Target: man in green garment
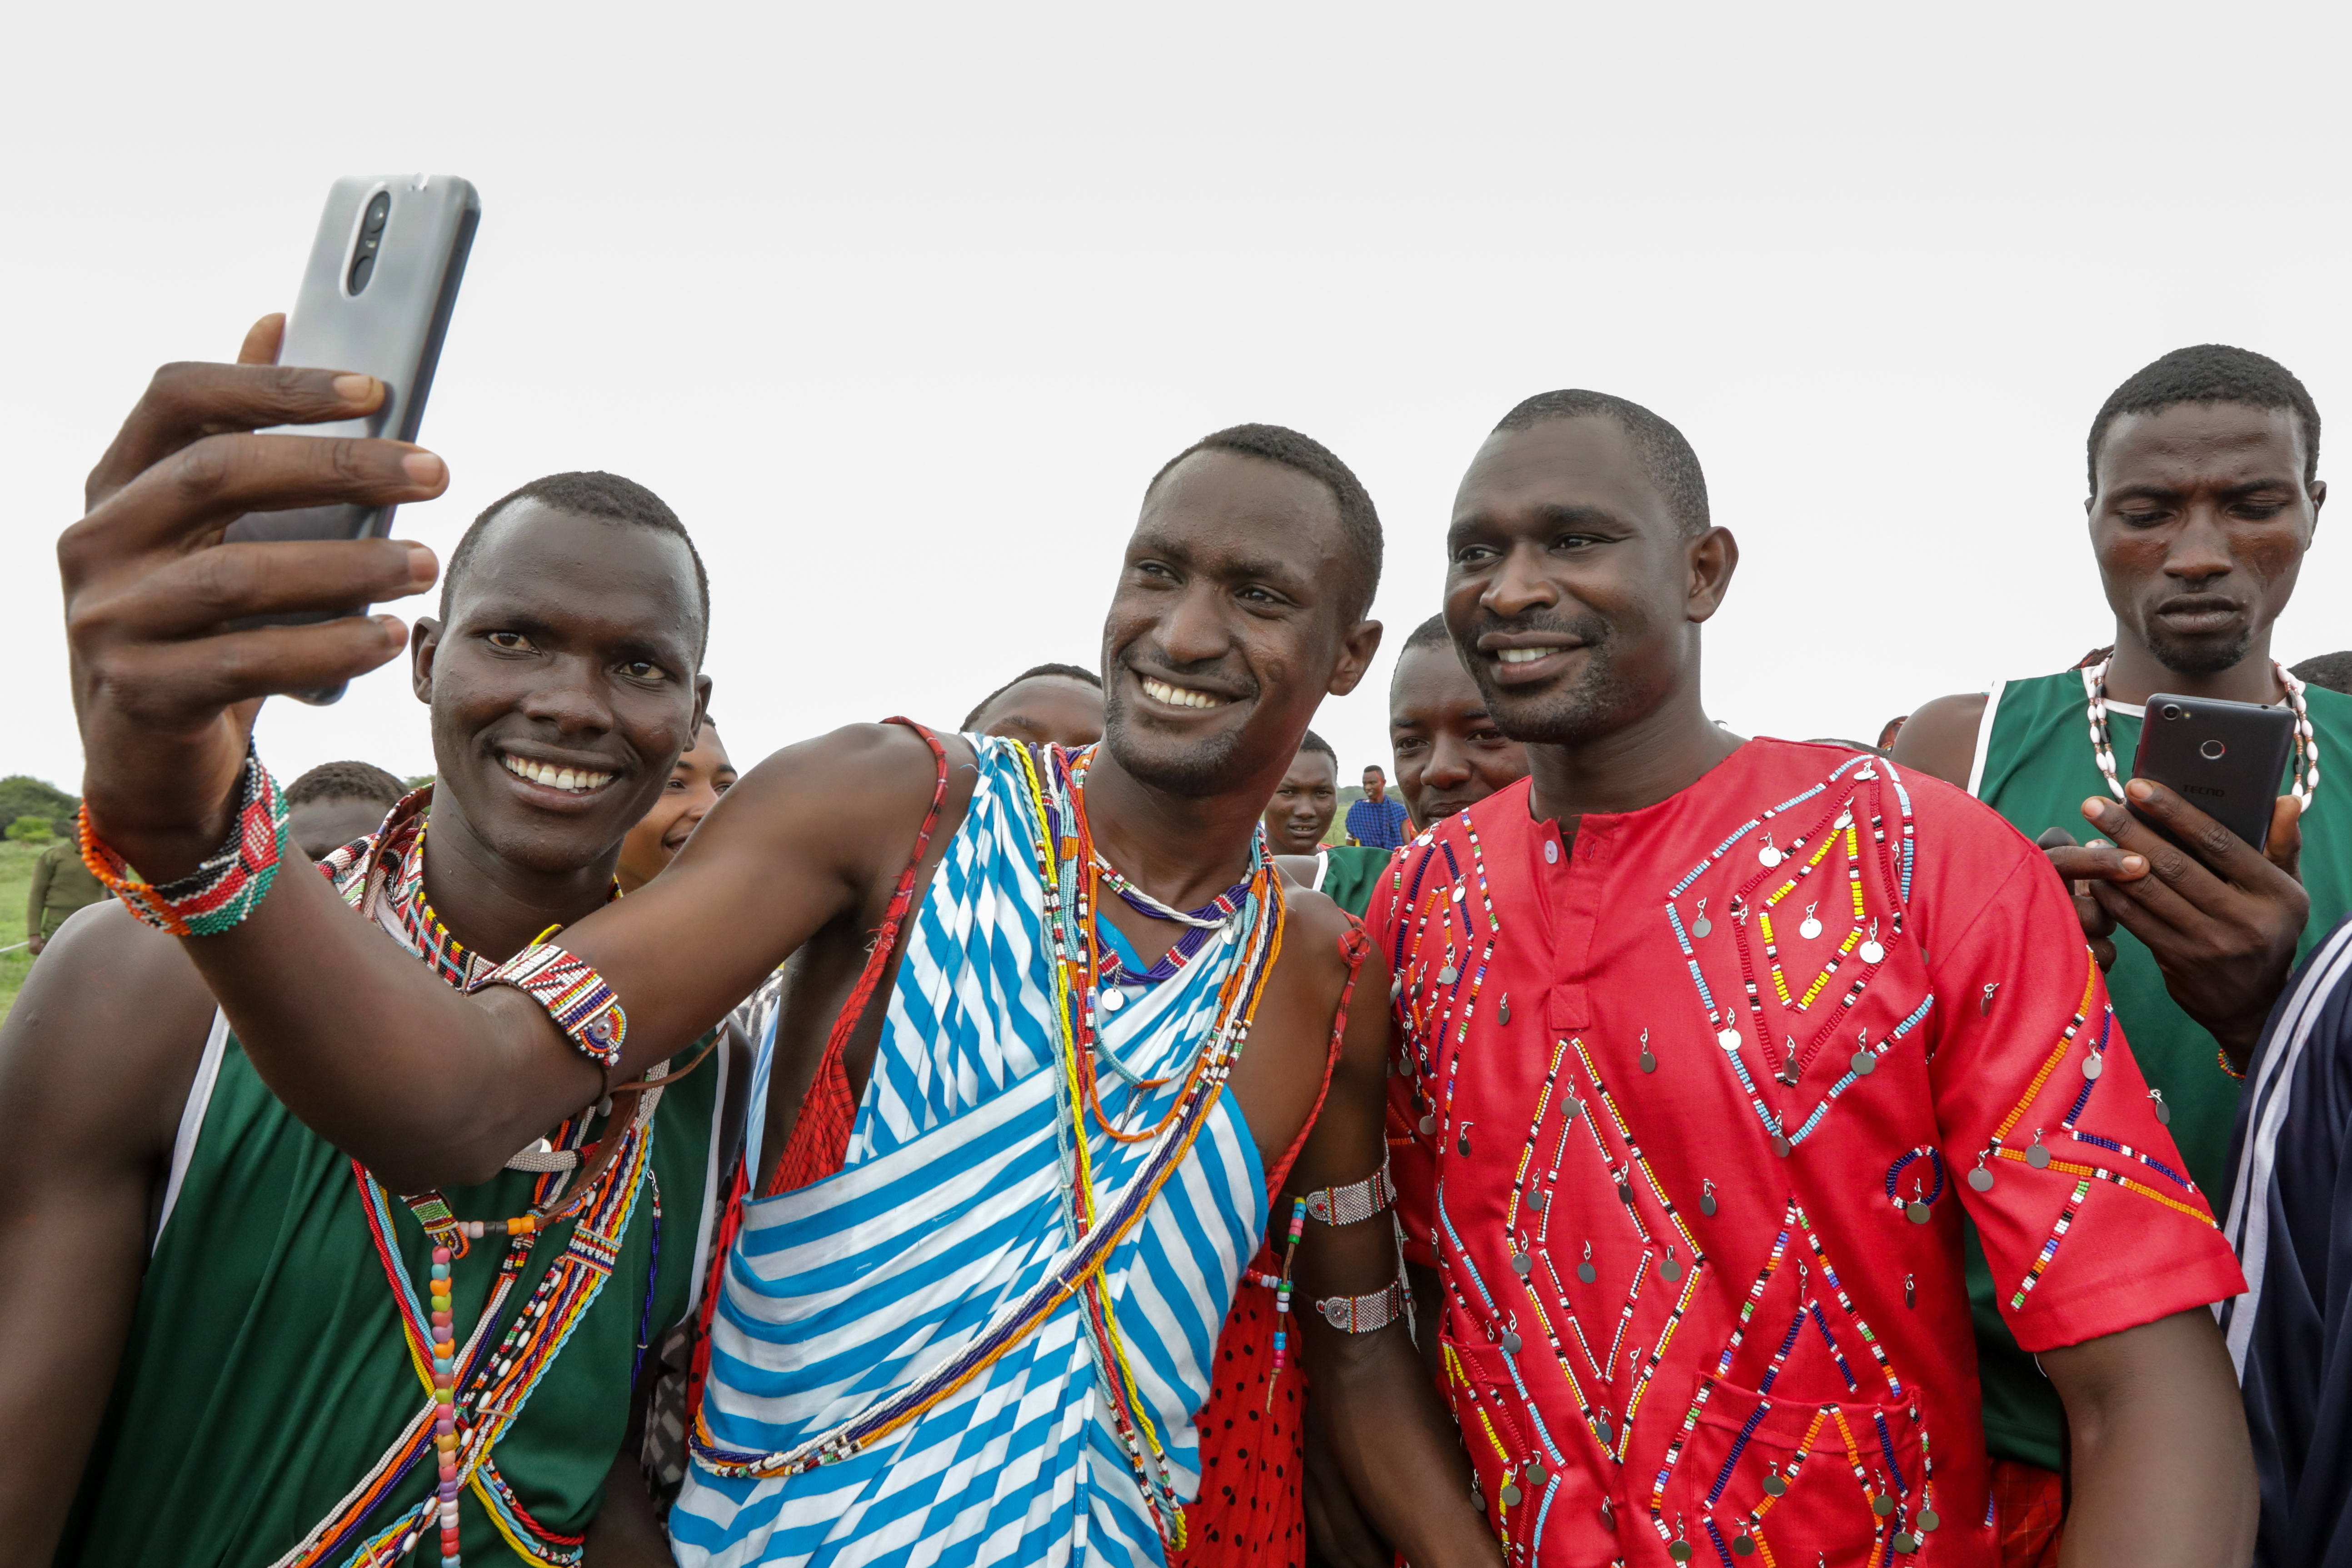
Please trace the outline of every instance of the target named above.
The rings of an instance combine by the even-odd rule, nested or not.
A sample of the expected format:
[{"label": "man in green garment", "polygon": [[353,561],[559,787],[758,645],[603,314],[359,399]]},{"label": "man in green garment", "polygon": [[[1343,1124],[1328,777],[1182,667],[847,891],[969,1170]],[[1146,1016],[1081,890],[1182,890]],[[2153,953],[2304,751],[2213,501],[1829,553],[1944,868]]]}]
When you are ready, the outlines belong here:
[{"label": "man in green garment", "polygon": [[[646,1345],[691,1311],[709,1250],[724,1058],[661,1089],[584,1107],[479,1185],[399,1195],[294,1118],[260,1081],[177,941],[110,905],[58,939],[0,1032],[0,1419],[26,1435],[0,1472],[0,1560],[65,1564],[362,1565],[448,1557],[440,1529],[453,1517],[465,1561],[668,1562],[638,1466],[631,1396]],[[609,474],[569,474],[536,481],[489,508],[457,549],[437,618],[417,621],[411,647],[415,694],[430,707],[438,783],[399,805],[371,840],[326,862],[349,900],[452,984],[608,902],[624,834],[661,791],[707,702],[708,584],[682,525],[651,492]],[[432,1417],[434,1246],[448,1247],[450,1361],[468,1426],[445,1463]],[[100,495],[144,463],[135,450],[92,478]],[[284,877],[318,874],[290,846]]]},{"label": "man in green garment", "polygon": [[[2194,1180],[2218,1209],[2227,1201],[2227,1154],[2245,1058],[2300,952],[2352,908],[2352,794],[2342,784],[2280,804],[2262,854],[2218,830],[2210,840],[2182,832],[2176,849],[2117,805],[2124,793],[2177,822],[2213,826],[2177,795],[2127,775],[2147,700],[2157,692],[2293,706],[2309,721],[2280,789],[2304,795],[2322,752],[2340,760],[2352,745],[2352,699],[2295,679],[2272,658],[2272,625],[2288,603],[2326,492],[2316,473],[2321,418],[2303,384],[2278,363],[2242,349],[2203,344],[2166,354],[2118,386],[2093,421],[2088,444],[2090,540],[2115,619],[2114,645],[2071,671],[1996,683],[1988,694],[1945,697],[1924,706],[1901,728],[1893,758],[1965,786],[2050,850],[2055,868],[2073,883],[2120,1021]],[[1993,1299],[2017,1282],[1991,1280],[1971,1234],[1969,1258],[1989,1446],[1997,1464],[2032,1468],[1995,1483],[2058,1496],[2064,1427],[2057,1396],[2000,1322]],[[2055,1530],[2044,1540],[2020,1542],[2011,1562],[2054,1561]],[[2113,772],[2094,746],[2093,731],[2103,723]]]}]

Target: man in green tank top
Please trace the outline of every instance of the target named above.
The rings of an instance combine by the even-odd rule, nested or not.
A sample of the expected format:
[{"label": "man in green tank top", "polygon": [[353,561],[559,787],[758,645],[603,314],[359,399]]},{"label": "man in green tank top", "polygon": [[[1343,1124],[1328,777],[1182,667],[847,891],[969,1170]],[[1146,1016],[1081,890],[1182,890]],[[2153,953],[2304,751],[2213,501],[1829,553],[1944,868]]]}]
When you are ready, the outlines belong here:
[{"label": "man in green tank top", "polygon": [[[56,942],[0,1032],[0,1104],[13,1131],[0,1144],[0,1418],[28,1437],[0,1468],[0,1538],[25,1562],[191,1568],[362,1563],[525,1558],[548,1564],[669,1561],[638,1468],[631,1394],[647,1345],[691,1310],[708,1254],[724,1085],[716,1061],[667,1087],[584,1108],[473,1185],[402,1196],[296,1120],[260,1081],[177,941],[110,903]],[[436,619],[419,619],[412,643],[415,691],[430,707],[438,784],[402,803],[371,840],[326,862],[348,900],[453,984],[609,901],[622,837],[662,789],[706,704],[707,584],[685,529],[651,492],[609,474],[568,474],[536,481],[490,507],[457,547]],[[436,1419],[436,1359],[451,1365],[455,1417]]]},{"label": "man in green tank top", "polygon": [[[2115,619],[2114,645],[2070,671],[1997,683],[1988,694],[1938,698],[1902,727],[1894,758],[1969,788],[2027,836],[2050,845],[2053,866],[2077,887],[2077,909],[2105,965],[2116,1011],[2193,1178],[2217,1209],[2227,1202],[2227,1154],[2244,1060],[2300,952],[2352,908],[2352,792],[2313,789],[2321,752],[2341,759],[2352,742],[2352,699],[2300,682],[2273,661],[2272,626],[2289,600],[2326,490],[2316,476],[2320,417],[2302,383],[2277,363],[2243,350],[2206,344],[2166,354],[2119,386],[2095,417],[2089,438],[2091,542]],[[2171,791],[2130,780],[2133,804],[2175,827],[2178,850],[2120,807],[2147,702],[2157,692],[2294,707],[2304,721],[2294,755],[2280,800],[2263,853],[2235,840]],[[1990,1453],[2014,1468],[2004,1483],[2055,1501],[2064,1442],[2061,1405],[2032,1359],[2018,1349],[1992,1307],[1997,1288],[1970,1237],[1970,1279]],[[2055,1530],[2020,1549],[2012,1562],[2054,1561]]]}]

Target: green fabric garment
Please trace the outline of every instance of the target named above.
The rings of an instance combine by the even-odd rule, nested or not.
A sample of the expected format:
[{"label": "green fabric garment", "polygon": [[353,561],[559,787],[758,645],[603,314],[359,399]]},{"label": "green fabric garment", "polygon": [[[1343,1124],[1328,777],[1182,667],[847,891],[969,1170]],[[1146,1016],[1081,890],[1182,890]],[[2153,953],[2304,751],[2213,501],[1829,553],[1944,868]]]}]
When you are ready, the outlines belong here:
[{"label": "green fabric garment", "polygon": [[[112,1397],[56,1561],[62,1568],[217,1568],[273,1563],[331,1512],[422,1407],[425,1391],[404,1347],[394,1296],[374,1246],[351,1161],[301,1124],[273,1097],[231,1037],[184,1174],[148,1268]],[[719,1075],[714,1058],[665,1094],[656,1112],[651,1175],[626,1227],[617,1265],[493,1457],[526,1510],[551,1531],[583,1534],[625,1433],[641,1323],[653,1340],[686,1313],[707,1192]],[[461,1343],[479,1316],[505,1245],[485,1238],[454,1265],[453,1314]],[[446,1194],[460,1218],[501,1219],[529,1211],[532,1177],[511,1171],[483,1185]],[[462,1549],[468,1564],[515,1560],[470,1488],[460,1496]],[[390,1204],[401,1252],[421,1300],[430,1268],[430,1243],[415,1216],[395,1196]],[[438,1484],[429,1450],[370,1517],[370,1534]],[[507,1302],[509,1318],[572,1237],[570,1221],[543,1235]],[[658,1264],[648,1313],[648,1265],[656,1247],[654,1183],[659,1190]],[[435,1561],[438,1545],[428,1532],[413,1561]]]},{"label": "green fabric garment", "polygon": [[[2231,1177],[2226,1163],[2240,1087],[2217,1063],[2218,1044],[2173,1002],[2149,950],[2126,931],[2116,931],[2117,958],[2106,982],[2118,1021],[2143,1073],[2171,1110],[2169,1128],[2193,1180],[2217,1212],[2226,1205]],[[2084,840],[2095,835],[2079,812],[2084,799],[2110,794],[2091,750],[2082,674],[2070,672],[2005,683],[1992,693],[1992,726],[1980,745],[1975,793],[2031,839],[2055,825]],[[2001,1323],[1995,1303],[1997,1291],[1972,1229],[1966,1237],[1969,1285],[1979,1352],[1988,1444],[1992,1456],[2057,1469],[2063,1414],[2053,1388]],[[2297,956],[2309,950],[2352,906],[2352,791],[2327,773],[2352,742],[2352,698],[2311,686],[2305,695],[2323,760],[2323,786],[2304,816],[2300,872],[2312,903]],[[2127,778],[2142,725],[2137,714],[2110,706],[2109,734],[2120,777]],[[1957,1169],[1969,1162],[1953,1150]]]},{"label": "green fabric garment", "polygon": [[45,939],[53,936],[70,915],[110,896],[81,859],[76,842],[62,839],[45,847],[36,859],[29,889],[29,902],[37,918],[28,921],[28,931],[37,925]]},{"label": "green fabric garment", "polygon": [[1323,866],[1317,888],[1349,913],[1362,919],[1376,887],[1393,857],[1393,850],[1362,846],[1340,846],[1323,848],[1318,856]]}]

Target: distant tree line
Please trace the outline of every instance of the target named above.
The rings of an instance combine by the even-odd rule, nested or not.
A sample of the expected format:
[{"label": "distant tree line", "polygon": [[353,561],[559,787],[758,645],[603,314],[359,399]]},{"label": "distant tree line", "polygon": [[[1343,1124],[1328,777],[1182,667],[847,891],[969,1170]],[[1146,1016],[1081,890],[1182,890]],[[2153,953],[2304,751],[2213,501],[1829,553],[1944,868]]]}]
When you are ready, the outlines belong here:
[{"label": "distant tree line", "polygon": [[5,837],[11,840],[37,842],[68,833],[79,809],[79,800],[47,783],[25,774],[0,778],[0,822],[6,822]]}]

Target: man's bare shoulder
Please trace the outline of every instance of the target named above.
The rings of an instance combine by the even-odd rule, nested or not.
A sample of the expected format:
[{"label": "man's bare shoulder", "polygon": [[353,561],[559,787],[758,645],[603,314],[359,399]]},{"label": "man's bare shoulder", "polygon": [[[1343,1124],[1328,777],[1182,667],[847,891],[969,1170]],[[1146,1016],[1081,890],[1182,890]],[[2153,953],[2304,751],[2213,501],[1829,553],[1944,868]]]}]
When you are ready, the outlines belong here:
[{"label": "man's bare shoulder", "polygon": [[[856,855],[870,835],[890,831],[928,812],[938,780],[938,763],[923,737],[901,724],[859,722],[775,752],[747,772],[730,789],[689,843],[685,855],[691,856],[697,842],[749,833],[761,838],[818,840]],[[949,803],[960,809],[976,777],[975,756],[969,743],[952,733],[937,736],[948,762]],[[894,855],[900,850],[894,836],[888,847]]]},{"label": "man's bare shoulder", "polygon": [[1972,772],[1978,735],[1988,699],[1985,693],[1979,692],[1943,696],[1920,706],[1903,724],[1890,755],[1899,764],[1966,790]]},{"label": "man's bare shoulder", "polygon": [[47,945],[0,1030],[0,1112],[33,1144],[58,1148],[66,1141],[102,1138],[118,1152],[138,1158],[168,1142],[205,1042],[215,1002],[177,939],[141,923],[110,898],[75,913]]},{"label": "man's bare shoulder", "polygon": [[1286,926],[1283,940],[1286,961],[1295,953],[1306,961],[1318,983],[1343,984],[1349,967],[1348,952],[1349,932],[1361,929],[1360,922],[1325,894],[1299,884],[1285,888]]}]

